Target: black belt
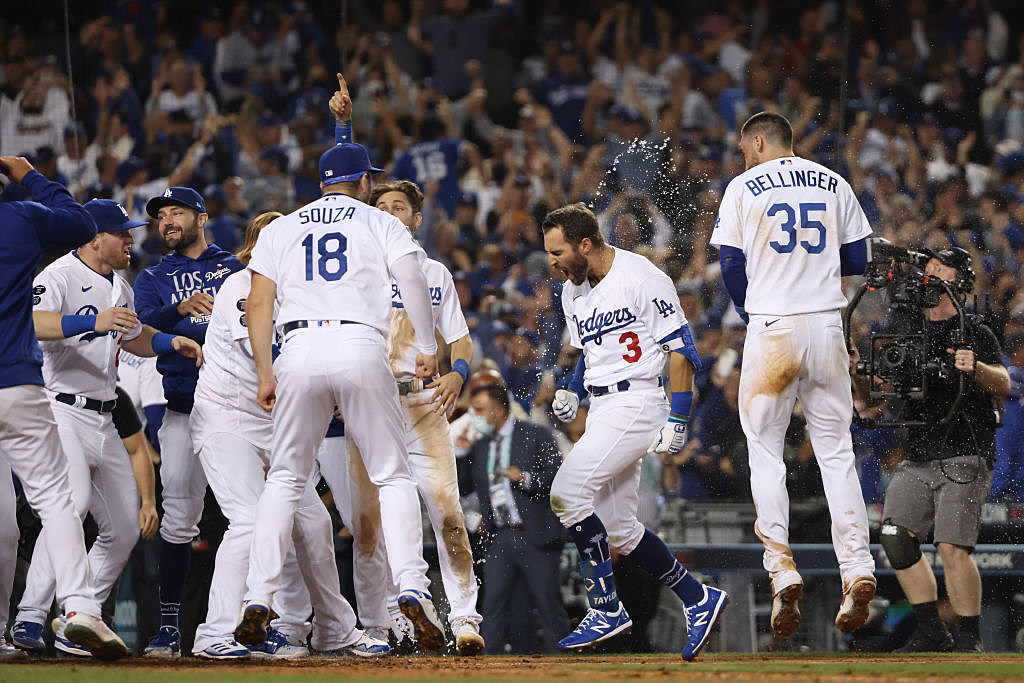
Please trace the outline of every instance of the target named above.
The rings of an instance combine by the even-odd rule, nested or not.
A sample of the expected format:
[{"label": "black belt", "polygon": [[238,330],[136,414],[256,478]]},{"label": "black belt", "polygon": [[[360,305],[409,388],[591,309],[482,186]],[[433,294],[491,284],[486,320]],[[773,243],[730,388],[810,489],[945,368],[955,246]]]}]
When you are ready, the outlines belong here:
[{"label": "black belt", "polygon": [[[601,396],[611,393],[627,391],[631,385],[630,380],[623,380],[614,385],[602,386],[590,386],[586,388],[590,395],[595,396]],[[663,384],[662,377],[657,377],[657,386],[662,388]]]},{"label": "black belt", "polygon": [[412,379],[414,380],[402,381],[398,381],[397,384],[399,395],[402,396],[412,393],[416,393],[423,390],[425,383],[422,379]]},{"label": "black belt", "polygon": [[283,334],[286,334],[297,329],[302,329],[315,326],[320,326],[325,322],[342,325],[347,324],[360,324],[354,321],[344,320],[297,320],[283,324]]},{"label": "black belt", "polygon": [[105,401],[83,397],[65,393],[59,393],[54,397],[57,401],[71,406],[82,407],[86,409],[100,413],[107,413],[112,412],[116,404],[116,399]]}]

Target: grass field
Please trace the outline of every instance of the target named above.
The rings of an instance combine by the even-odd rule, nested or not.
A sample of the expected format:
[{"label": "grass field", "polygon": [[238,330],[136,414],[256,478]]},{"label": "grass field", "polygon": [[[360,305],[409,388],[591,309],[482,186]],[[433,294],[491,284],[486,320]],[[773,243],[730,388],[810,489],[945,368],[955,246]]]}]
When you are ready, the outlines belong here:
[{"label": "grass field", "polygon": [[375,662],[348,660],[308,660],[293,664],[268,664],[253,662],[235,664],[207,663],[191,659],[171,665],[136,659],[112,665],[90,662],[45,661],[0,666],[0,683],[28,681],[34,683],[148,683],[214,681],[218,683],[287,683],[314,680],[323,676],[340,677],[347,681],[379,683],[383,680],[408,680],[470,679],[484,683],[527,680],[532,683],[578,681],[590,683],[629,681],[767,681],[780,683],[796,681],[906,681],[915,680],[1024,681],[1024,656],[1014,654],[913,656],[779,653],[775,654],[706,654],[694,663],[685,663],[674,655],[625,656],[510,656],[467,659],[432,657],[394,657]]}]

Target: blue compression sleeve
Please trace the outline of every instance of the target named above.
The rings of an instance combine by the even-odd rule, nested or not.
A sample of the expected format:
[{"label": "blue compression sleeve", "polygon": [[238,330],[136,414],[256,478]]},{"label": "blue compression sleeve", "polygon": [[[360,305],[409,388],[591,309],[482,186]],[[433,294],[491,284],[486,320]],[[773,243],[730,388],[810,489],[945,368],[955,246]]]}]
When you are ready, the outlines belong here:
[{"label": "blue compression sleeve", "polygon": [[96,319],[96,315],[64,315],[61,319],[61,329],[65,338],[69,338],[95,329]]},{"label": "blue compression sleeve", "polygon": [[867,252],[866,237],[860,240],[842,245],[839,250],[841,269],[841,276],[847,276],[860,275],[864,273],[867,265]]},{"label": "blue compression sleeve", "polygon": [[153,335],[151,342],[151,347],[155,355],[163,355],[174,351],[173,342],[174,335],[158,332]]},{"label": "blue compression sleeve", "polygon": [[581,400],[586,394],[586,390],[584,386],[584,376],[586,367],[584,353],[581,351],[573,376],[567,388],[575,393]]},{"label": "blue compression sleeve", "polygon": [[465,359],[459,358],[452,364],[452,371],[458,373],[462,378],[465,383],[468,375],[468,364]]},{"label": "blue compression sleeve", "polygon": [[727,290],[735,305],[740,308],[744,308],[747,285],[747,278],[745,270],[746,262],[744,253],[738,248],[727,246],[720,246],[720,260],[723,279]]},{"label": "blue compression sleeve", "polygon": [[352,124],[351,120],[343,122],[336,122],[335,133],[335,140],[336,144],[346,143],[350,143],[354,142]]},{"label": "blue compression sleeve", "polygon": [[681,391],[679,392],[672,392],[671,396],[670,417],[670,421],[688,422],[692,408],[693,396],[693,391]]}]

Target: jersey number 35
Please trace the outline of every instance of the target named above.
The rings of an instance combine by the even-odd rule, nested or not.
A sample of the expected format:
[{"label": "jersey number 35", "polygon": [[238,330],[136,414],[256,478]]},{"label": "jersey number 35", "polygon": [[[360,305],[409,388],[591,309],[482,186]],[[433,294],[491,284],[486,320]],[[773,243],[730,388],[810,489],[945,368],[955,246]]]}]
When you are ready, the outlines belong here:
[{"label": "jersey number 35", "polygon": [[773,217],[781,213],[785,217],[780,227],[787,237],[787,241],[783,243],[775,239],[768,244],[779,253],[791,253],[796,248],[798,241],[797,229],[799,228],[818,231],[816,244],[807,239],[799,240],[799,245],[805,249],[809,254],[817,254],[822,252],[826,245],[826,227],[818,220],[811,217],[811,212],[822,212],[826,210],[826,203],[799,203],[800,225],[796,226],[796,212],[790,204],[781,202],[772,205],[767,212],[767,216]]}]

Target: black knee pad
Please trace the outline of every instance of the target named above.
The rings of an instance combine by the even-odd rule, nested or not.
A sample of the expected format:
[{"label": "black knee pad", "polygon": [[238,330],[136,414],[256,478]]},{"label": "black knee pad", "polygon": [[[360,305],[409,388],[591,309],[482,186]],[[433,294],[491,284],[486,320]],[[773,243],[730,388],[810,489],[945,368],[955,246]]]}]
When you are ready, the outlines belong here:
[{"label": "black knee pad", "polygon": [[893,523],[889,518],[882,522],[880,533],[880,542],[893,569],[899,570],[906,569],[914,565],[922,556],[919,539],[912,535],[906,527]]}]

